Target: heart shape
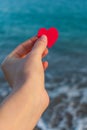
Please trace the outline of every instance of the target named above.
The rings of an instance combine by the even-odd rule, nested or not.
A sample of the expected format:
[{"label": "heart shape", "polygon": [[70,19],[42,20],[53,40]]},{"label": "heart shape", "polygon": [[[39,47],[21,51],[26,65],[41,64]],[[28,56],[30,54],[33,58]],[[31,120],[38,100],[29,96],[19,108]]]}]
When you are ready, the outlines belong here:
[{"label": "heart shape", "polygon": [[38,33],[38,37],[41,37],[42,35],[46,35],[48,39],[48,45],[47,43],[48,48],[50,48],[54,45],[58,38],[59,34],[57,29],[53,27],[47,30],[46,28],[43,28],[39,29]]}]

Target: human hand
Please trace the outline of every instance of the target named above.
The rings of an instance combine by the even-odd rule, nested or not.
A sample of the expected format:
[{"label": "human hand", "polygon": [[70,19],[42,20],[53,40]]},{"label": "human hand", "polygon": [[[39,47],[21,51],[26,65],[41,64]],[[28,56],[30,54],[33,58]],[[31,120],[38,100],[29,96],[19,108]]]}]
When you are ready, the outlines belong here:
[{"label": "human hand", "polygon": [[[22,44],[17,47],[12,53],[8,55],[2,64],[2,69],[4,73],[7,80],[12,87],[16,90],[19,90],[14,92],[8,100],[3,104],[2,111],[2,115],[1,126],[5,127],[4,126],[4,121],[7,129],[11,128],[13,128],[17,130],[21,129],[25,130],[25,128],[30,130],[34,128],[37,122],[46,108],[48,107],[49,103],[49,97],[45,88],[44,79],[44,71],[48,66],[48,62],[46,61],[42,62],[42,58],[46,56],[48,53],[48,49],[46,48],[47,44],[47,38],[46,36],[42,36],[41,38],[34,37]],[[8,116],[15,120],[12,122],[12,126],[10,123],[10,120],[8,120]],[[16,107],[17,107],[17,109],[13,109]],[[16,123],[17,121],[17,125]]]},{"label": "human hand", "polygon": [[48,53],[48,49],[46,48],[47,40],[46,38],[45,41],[44,41],[40,39],[39,40],[37,36],[36,36],[19,45],[13,52],[9,54],[3,62],[2,65],[2,69],[7,80],[11,87],[15,87],[17,83],[18,84],[21,86],[21,83],[22,85],[25,81],[27,82],[32,75],[37,75],[35,76],[39,78],[38,79],[44,82],[44,70],[48,67],[48,63],[47,61],[43,62],[42,63],[42,58],[46,56]]},{"label": "human hand", "polygon": [[12,88],[16,88],[17,91],[14,91],[2,105],[1,107],[0,105],[0,129],[6,130],[4,129],[11,130],[23,130],[27,129],[28,130],[32,130],[36,124],[38,120],[44,111],[47,107],[49,103],[49,97],[46,90],[45,91],[44,78],[44,71],[48,66],[48,61],[42,62],[42,58],[46,56],[48,52],[48,49],[46,48],[47,44],[47,40],[46,36],[45,36],[38,39],[38,37],[34,37],[17,47],[12,53],[8,55],[2,64],[2,69],[4,73],[7,80],[11,86]]},{"label": "human hand", "polygon": [[45,94],[47,105],[49,101],[49,97],[46,90],[45,91],[44,76],[44,71],[48,66],[48,62],[46,61],[42,62],[42,58],[46,56],[48,53],[48,49],[46,48],[47,44],[47,37],[45,36],[41,36],[43,37],[39,38],[36,36],[23,43],[16,48],[13,52],[9,54],[3,62],[2,65],[2,69],[7,80],[11,87],[15,89],[16,88],[18,88],[22,86],[29,86],[29,88],[31,92],[32,96],[34,93],[34,96],[41,95],[42,95],[43,92],[43,98]]}]

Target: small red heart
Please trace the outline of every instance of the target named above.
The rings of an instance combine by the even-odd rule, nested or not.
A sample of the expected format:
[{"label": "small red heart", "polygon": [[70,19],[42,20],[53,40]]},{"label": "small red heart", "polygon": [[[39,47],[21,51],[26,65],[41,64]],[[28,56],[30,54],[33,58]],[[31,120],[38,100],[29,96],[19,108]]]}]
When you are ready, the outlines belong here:
[{"label": "small red heart", "polygon": [[38,37],[41,37],[42,35],[46,35],[48,39],[48,46],[47,44],[48,48],[50,48],[54,45],[58,38],[59,34],[58,35],[58,30],[55,28],[53,27],[47,30],[46,28],[41,28],[38,32]]}]

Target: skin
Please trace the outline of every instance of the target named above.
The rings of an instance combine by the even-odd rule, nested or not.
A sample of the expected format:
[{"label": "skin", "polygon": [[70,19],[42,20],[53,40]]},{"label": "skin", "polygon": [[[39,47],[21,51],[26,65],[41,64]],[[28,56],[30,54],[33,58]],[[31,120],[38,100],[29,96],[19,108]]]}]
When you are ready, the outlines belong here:
[{"label": "skin", "polygon": [[44,34],[41,38],[39,38],[36,36],[23,43],[16,48],[11,54],[9,54],[3,62],[2,65],[2,69],[4,73],[5,77],[10,85],[13,89],[12,93],[8,96],[0,106],[0,130],[33,130],[33,129],[37,123],[43,112],[45,111],[49,104],[49,97],[47,92],[45,88],[45,80],[44,75],[45,71],[48,66],[48,62],[46,61],[42,62],[42,59],[48,54],[47,43],[47,38]]}]

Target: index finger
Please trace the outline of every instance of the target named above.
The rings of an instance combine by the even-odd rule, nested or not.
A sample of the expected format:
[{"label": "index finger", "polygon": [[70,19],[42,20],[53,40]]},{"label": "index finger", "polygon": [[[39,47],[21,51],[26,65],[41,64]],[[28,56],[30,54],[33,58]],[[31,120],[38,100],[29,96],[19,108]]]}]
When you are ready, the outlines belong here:
[{"label": "index finger", "polygon": [[20,58],[29,53],[31,50],[35,42],[38,38],[39,37],[35,36],[26,41],[21,44],[17,47],[15,49],[10,55],[10,56],[18,58]]}]

